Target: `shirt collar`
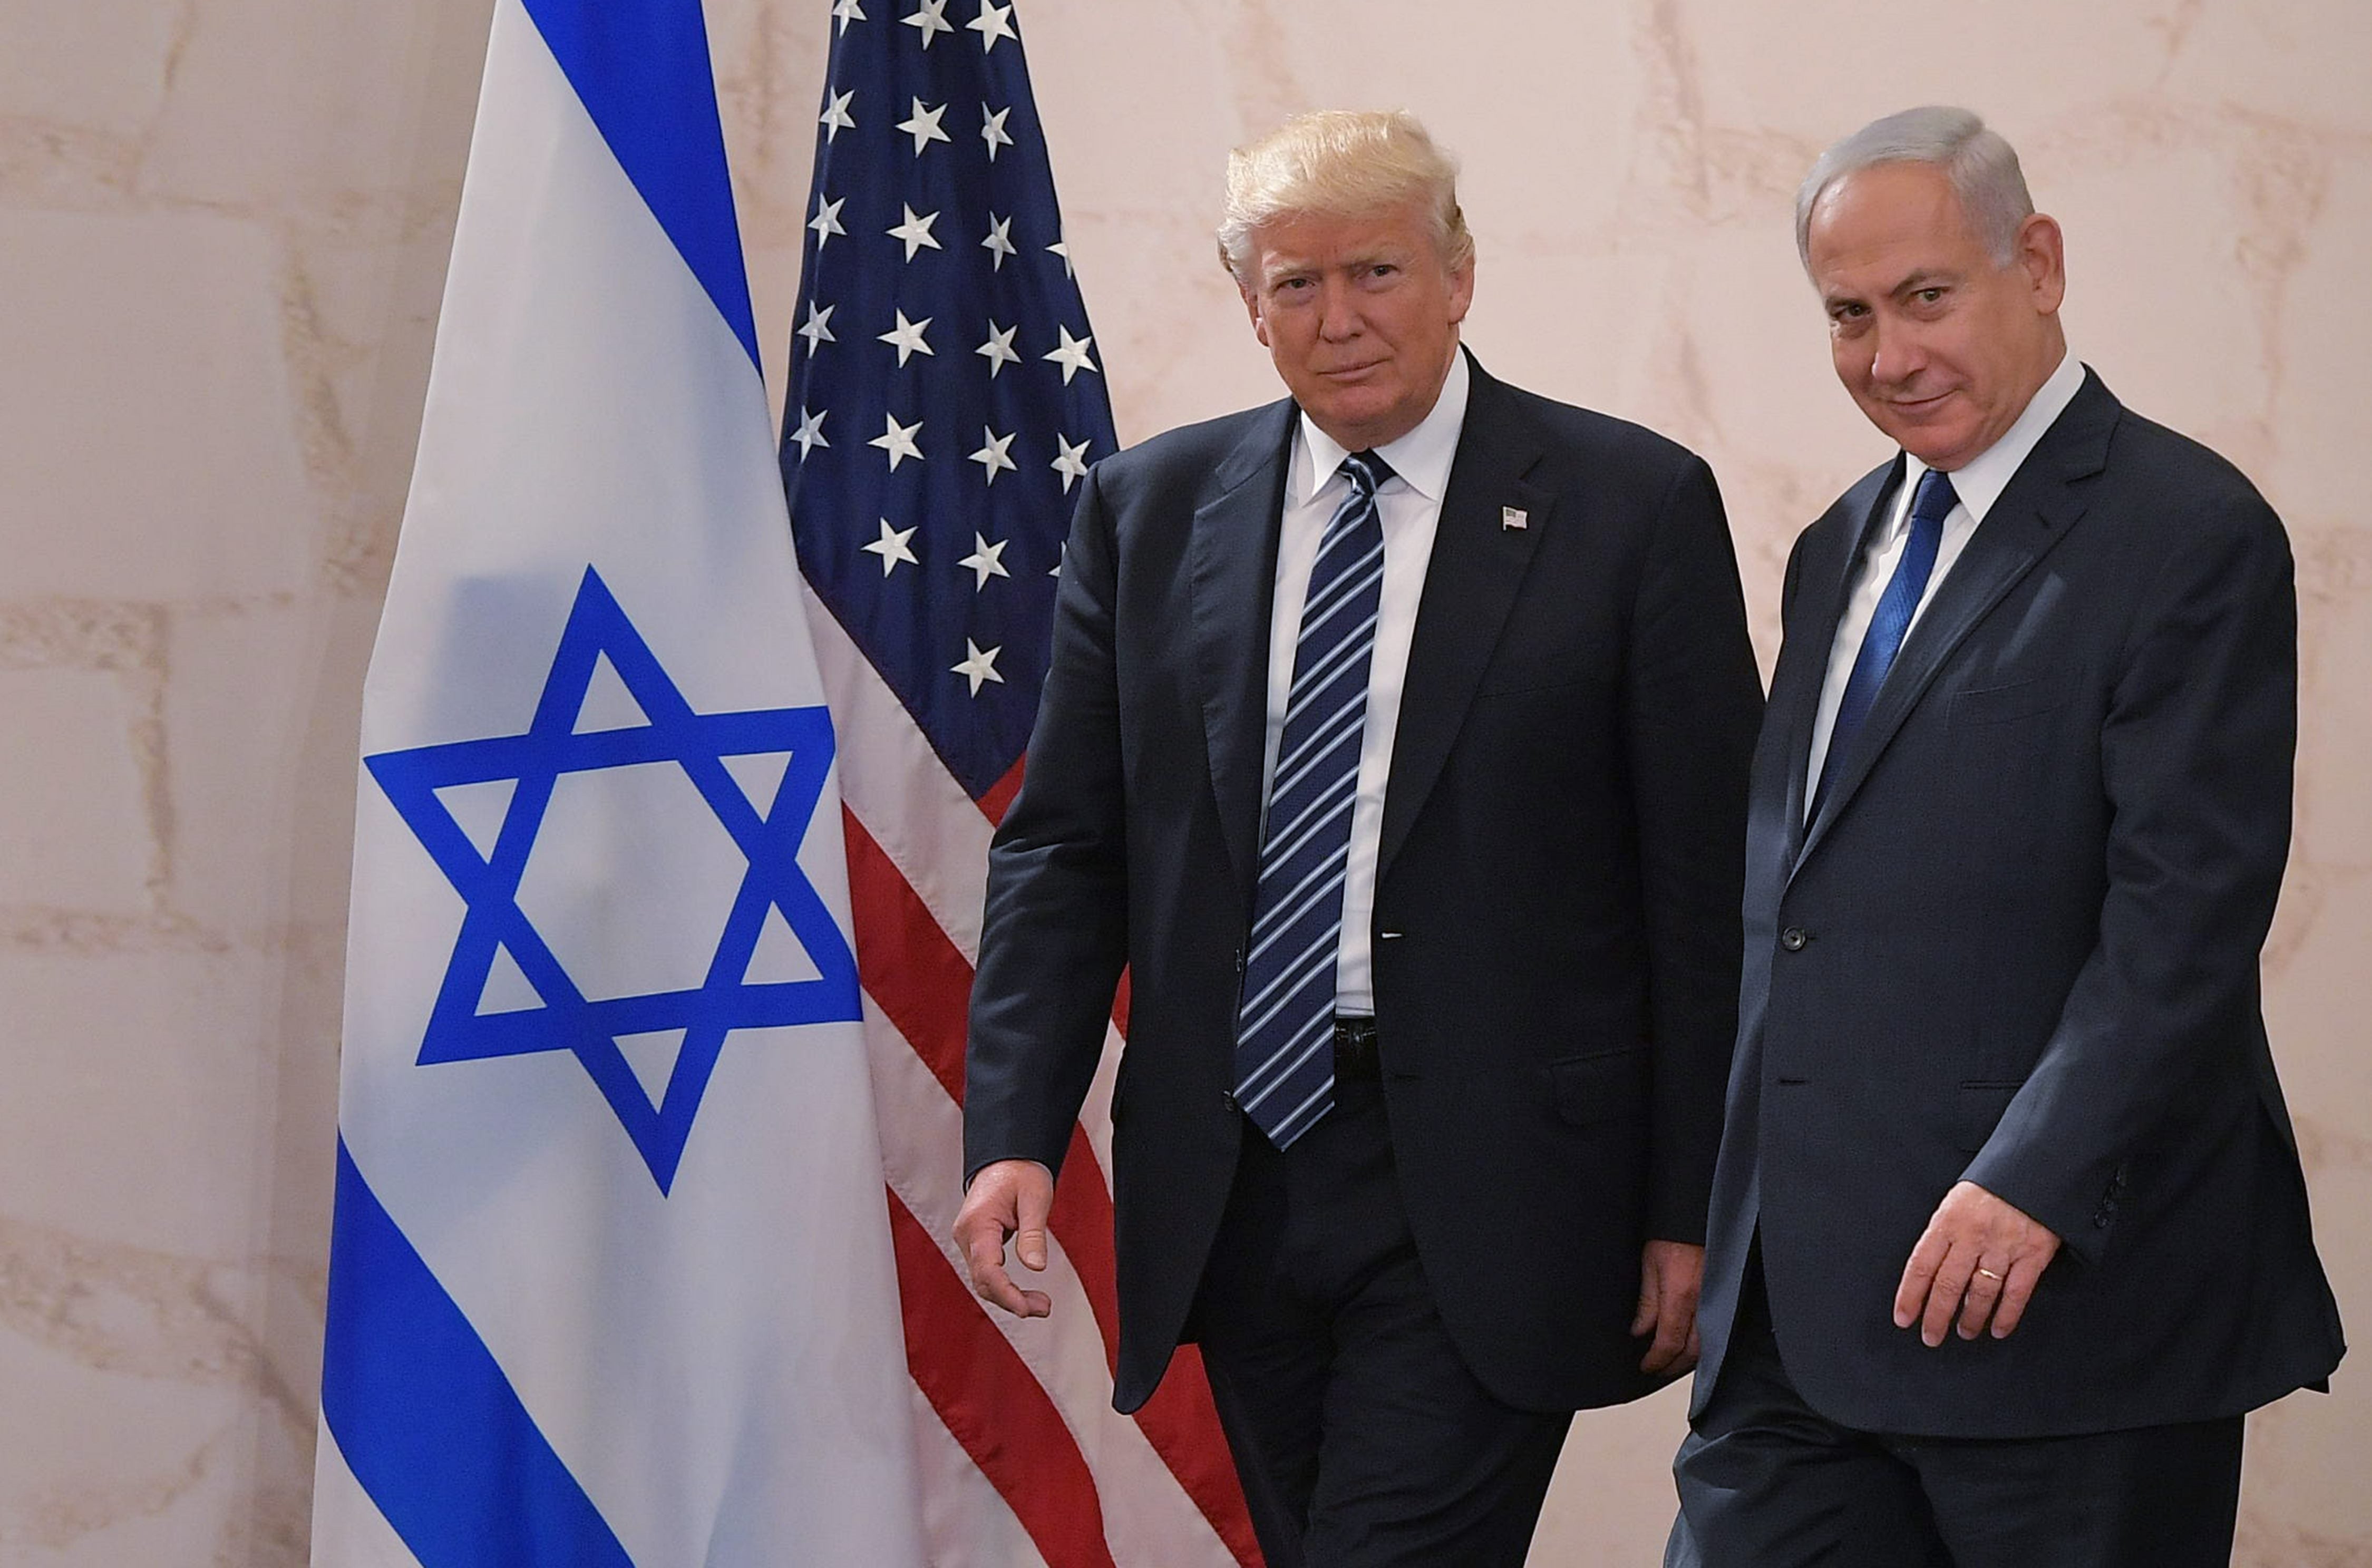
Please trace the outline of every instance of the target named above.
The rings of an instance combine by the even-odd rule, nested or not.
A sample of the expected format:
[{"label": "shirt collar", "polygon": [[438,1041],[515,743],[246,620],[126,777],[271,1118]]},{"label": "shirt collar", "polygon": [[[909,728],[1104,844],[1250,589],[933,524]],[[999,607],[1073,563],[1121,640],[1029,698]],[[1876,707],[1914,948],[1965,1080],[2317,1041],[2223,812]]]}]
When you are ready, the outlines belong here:
[{"label": "shirt collar", "polygon": [[[1377,449],[1398,479],[1437,506],[1444,494],[1460,436],[1471,389],[1471,375],[1463,348],[1453,351],[1453,360],[1435,404],[1419,424],[1402,436]],[[1299,433],[1290,490],[1294,502],[1305,502],[1333,479],[1349,450],[1329,436],[1304,412],[1297,421]]]},{"label": "shirt collar", "polygon": [[[2083,384],[2084,367],[2072,353],[2064,354],[2056,368],[2038,389],[2012,426],[1993,446],[1950,474],[1953,492],[1974,521],[1981,524],[2037,444],[2074,400]],[[1928,466],[1906,453],[1906,470],[1901,494],[1911,495]],[[1908,517],[1900,508],[1897,517]]]}]

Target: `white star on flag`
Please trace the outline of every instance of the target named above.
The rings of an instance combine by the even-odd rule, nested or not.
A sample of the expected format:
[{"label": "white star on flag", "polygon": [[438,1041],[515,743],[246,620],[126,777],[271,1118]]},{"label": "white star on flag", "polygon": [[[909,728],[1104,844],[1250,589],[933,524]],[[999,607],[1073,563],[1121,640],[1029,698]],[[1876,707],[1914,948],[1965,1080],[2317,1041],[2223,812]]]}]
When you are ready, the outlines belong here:
[{"label": "white star on flag", "polygon": [[897,324],[893,330],[879,335],[877,340],[894,346],[898,351],[898,363],[901,367],[904,366],[912,354],[918,353],[935,357],[935,353],[924,340],[924,332],[931,323],[931,317],[917,322],[909,321],[901,309],[896,311]]},{"label": "white star on flag", "polygon": [[984,682],[1004,683],[1004,677],[995,670],[994,662],[1001,651],[1001,645],[983,650],[968,636],[965,640],[969,656],[951,668],[951,672],[966,677],[970,682],[970,694],[976,699]]},{"label": "white star on flag", "polygon": [[1059,240],[1045,249],[1062,260],[1064,267],[1066,279],[1075,278],[1072,261],[1067,247],[1066,241]]},{"label": "white star on flag", "polygon": [[824,343],[837,342],[836,336],[831,331],[828,323],[837,306],[817,307],[811,299],[808,303],[808,319],[796,331],[796,334],[808,342],[810,354]]},{"label": "white star on flag", "polygon": [[991,250],[994,256],[993,271],[1000,272],[1005,260],[1010,256],[1017,254],[1017,248],[1014,246],[1009,238],[1010,217],[1000,219],[992,215],[989,231],[982,242],[983,247]]},{"label": "white star on flag", "polygon": [[1084,439],[1075,445],[1064,436],[1057,435],[1058,456],[1050,466],[1062,476],[1064,493],[1067,495],[1075,482],[1085,477],[1088,470],[1084,456],[1091,442]]},{"label": "white star on flag", "polygon": [[920,0],[921,9],[903,18],[904,24],[918,28],[922,34],[922,46],[926,52],[937,32],[953,32],[954,27],[944,18],[945,8],[949,0]]},{"label": "white star on flag", "polygon": [[837,19],[840,32],[844,35],[850,21],[867,19],[859,0],[837,0],[831,14]]},{"label": "white star on flag", "polygon": [[889,236],[902,240],[906,247],[905,261],[912,261],[921,248],[942,249],[938,241],[932,237],[931,228],[937,215],[936,212],[918,216],[910,205],[901,203],[905,221],[887,231]]},{"label": "white star on flag", "polygon": [[856,123],[847,111],[855,93],[852,90],[833,96],[820,117],[820,124],[824,128],[828,144],[833,143],[840,129],[855,129]]},{"label": "white star on flag", "polygon": [[1006,365],[1015,363],[1021,357],[1011,344],[1018,328],[1000,328],[991,319],[988,339],[974,351],[991,360],[991,376],[993,381]]},{"label": "white star on flag", "polygon": [[887,428],[883,436],[870,440],[866,445],[883,449],[887,454],[890,470],[894,472],[904,457],[912,457],[918,460],[925,460],[915,439],[924,423],[919,418],[912,426],[901,426],[892,414],[885,414]]},{"label": "white star on flag", "polygon": [[[1016,434],[1011,433],[1000,437],[989,427],[983,426],[984,447],[969,456],[968,459],[982,463],[985,471],[984,484],[993,484],[999,470],[1017,471],[1017,467],[1007,454]],[[1000,567],[998,575],[1004,575]]]},{"label": "white star on flag", "polygon": [[1064,327],[1057,327],[1061,341],[1058,347],[1041,356],[1043,360],[1060,364],[1063,368],[1063,377],[1065,387],[1070,383],[1075,373],[1080,370],[1098,372],[1098,367],[1089,356],[1088,351],[1093,342],[1092,334],[1075,340]]},{"label": "white star on flag", "polygon": [[896,566],[902,563],[919,564],[918,559],[907,544],[916,531],[916,527],[896,531],[885,518],[880,520],[880,535],[878,540],[862,547],[863,551],[877,554],[882,561],[882,573],[885,579],[892,574]]},{"label": "white star on flag", "polygon": [[983,588],[991,576],[1010,576],[1009,573],[1001,563],[1001,553],[1009,541],[1002,540],[992,545],[984,537],[975,531],[975,552],[963,558],[958,564],[975,572],[977,592]]},{"label": "white star on flag", "polygon": [[1018,42],[1017,36],[1010,25],[1013,6],[997,6],[987,0],[983,0],[979,15],[966,27],[982,34],[984,53],[992,52],[998,39],[1011,39]]},{"label": "white star on flag", "polygon": [[810,412],[802,408],[796,430],[787,438],[799,444],[802,462],[813,447],[820,446],[829,448],[831,444],[821,434],[822,423],[829,410]]},{"label": "white star on flag", "polygon": [[816,233],[819,254],[832,236],[844,236],[846,232],[839,221],[839,215],[846,198],[825,202],[819,196],[816,216],[806,226]]},{"label": "white star on flag", "polygon": [[951,138],[942,128],[940,122],[947,106],[926,107],[918,97],[912,99],[912,110],[909,119],[897,124],[896,128],[912,135],[914,142],[914,153],[918,157],[930,141],[951,142]]},{"label": "white star on flag", "polygon": [[1016,145],[1012,137],[1005,129],[1005,122],[1011,111],[1009,108],[992,111],[983,104],[983,124],[982,134],[986,144],[988,160],[994,164],[999,145],[1008,146]]}]

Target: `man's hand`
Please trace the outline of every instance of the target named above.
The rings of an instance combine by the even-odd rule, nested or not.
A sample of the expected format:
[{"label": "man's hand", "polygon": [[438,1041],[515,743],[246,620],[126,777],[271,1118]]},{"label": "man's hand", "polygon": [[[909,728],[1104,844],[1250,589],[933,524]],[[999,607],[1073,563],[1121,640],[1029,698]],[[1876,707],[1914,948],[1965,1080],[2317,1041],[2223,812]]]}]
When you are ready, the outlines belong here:
[{"label": "man's hand", "polygon": [[1640,1365],[1648,1374],[1686,1373],[1697,1364],[1700,1348],[1696,1327],[1696,1312],[1703,1269],[1704,1250],[1701,1246],[1651,1239],[1644,1248],[1639,1300],[1629,1332],[1636,1338],[1653,1331],[1655,1336]]},{"label": "man's hand", "polygon": [[1990,1326],[1993,1338],[2004,1339],[2016,1329],[2042,1273],[2062,1245],[2058,1236],[2020,1211],[1973,1182],[1958,1182],[1942,1200],[1908,1260],[1895,1297],[1893,1321],[1899,1329],[1919,1322],[1924,1343],[1939,1347],[1957,1314],[1959,1338],[1971,1341]]},{"label": "man's hand", "polygon": [[1047,1267],[1047,1225],[1053,1191],[1053,1178],[1044,1166],[1033,1160],[1009,1159],[992,1163],[977,1171],[952,1228],[953,1238],[965,1260],[974,1293],[984,1301],[1022,1318],[1046,1317],[1051,1311],[1051,1297],[1041,1291],[1023,1290],[1011,1280],[1006,1269],[1005,1246],[1008,1237],[1015,1237],[1017,1261],[1034,1272]]}]

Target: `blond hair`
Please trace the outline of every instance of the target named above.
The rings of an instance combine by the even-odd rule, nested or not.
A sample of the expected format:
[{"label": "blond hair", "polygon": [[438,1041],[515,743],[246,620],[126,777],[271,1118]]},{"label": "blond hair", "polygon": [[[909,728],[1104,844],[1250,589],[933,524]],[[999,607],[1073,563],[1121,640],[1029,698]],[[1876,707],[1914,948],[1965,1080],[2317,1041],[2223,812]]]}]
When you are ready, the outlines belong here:
[{"label": "blond hair", "polygon": [[1221,260],[1240,285],[1251,283],[1255,231],[1280,218],[1305,215],[1363,217],[1413,204],[1424,211],[1445,266],[1455,273],[1471,260],[1475,248],[1455,195],[1456,160],[1435,143],[1420,122],[1410,113],[1328,110],[1301,114],[1229,155],[1224,213],[1216,236]]}]

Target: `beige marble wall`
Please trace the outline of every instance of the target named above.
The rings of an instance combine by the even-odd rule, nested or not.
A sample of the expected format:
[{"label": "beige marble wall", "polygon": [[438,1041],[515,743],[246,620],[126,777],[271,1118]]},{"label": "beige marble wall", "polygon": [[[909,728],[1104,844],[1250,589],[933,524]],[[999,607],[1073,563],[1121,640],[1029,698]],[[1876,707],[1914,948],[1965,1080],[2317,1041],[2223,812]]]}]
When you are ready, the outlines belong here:
[{"label": "beige marble wall", "polygon": [[[294,1564],[303,1560],[333,1116],[337,1004],[358,687],[405,487],[484,35],[487,0],[27,0],[0,8],[0,1565]],[[2247,468],[2288,517],[2299,555],[2307,678],[2296,854],[2267,971],[2277,1048],[2299,1115],[2327,1256],[2344,1304],[2372,1313],[2372,527],[2358,506],[2372,359],[2372,10],[2360,0],[2001,0],[1930,14],[1857,0],[1023,0],[1023,21],[1083,280],[1124,436],[1270,396],[1271,378],[1204,239],[1224,148],[1296,107],[1330,102],[1408,105],[1462,153],[1482,271],[1469,341],[1504,376],[1657,424],[1703,450],[1726,483],[1766,660],[1780,560],[1796,527],[1882,450],[1831,379],[1788,233],[1789,190],[1821,143],[1879,111],[1937,98],[1978,106],[2022,146],[2039,202],[2067,225],[2072,340],[2130,403],[2215,444]],[[826,24],[821,0],[720,0],[711,7],[762,331],[775,363],[785,342]],[[2252,1423],[2242,1562],[2372,1565],[2372,1381],[2351,1364],[2330,1398],[2296,1397]],[[1670,1397],[1579,1426],[1535,1559],[1577,1564],[1651,1562],[1669,1508],[1664,1467],[1681,1419]]]}]

